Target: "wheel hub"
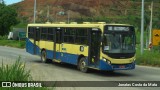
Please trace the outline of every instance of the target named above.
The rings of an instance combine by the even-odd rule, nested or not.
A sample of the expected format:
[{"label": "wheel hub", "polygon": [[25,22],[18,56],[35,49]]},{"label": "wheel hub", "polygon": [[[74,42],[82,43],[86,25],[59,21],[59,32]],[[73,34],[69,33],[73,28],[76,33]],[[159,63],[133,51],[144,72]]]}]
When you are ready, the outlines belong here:
[{"label": "wheel hub", "polygon": [[84,68],[85,68],[86,65],[84,61],[81,63],[82,70]]}]

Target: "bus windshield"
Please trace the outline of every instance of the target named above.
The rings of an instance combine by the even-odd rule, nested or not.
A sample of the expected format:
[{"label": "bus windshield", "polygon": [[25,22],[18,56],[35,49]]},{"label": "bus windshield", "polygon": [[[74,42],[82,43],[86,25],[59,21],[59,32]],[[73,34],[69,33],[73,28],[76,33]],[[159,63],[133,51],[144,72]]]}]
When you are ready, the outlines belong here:
[{"label": "bus windshield", "polygon": [[108,53],[134,53],[135,51],[135,35],[130,33],[107,33],[103,35],[103,52]]}]

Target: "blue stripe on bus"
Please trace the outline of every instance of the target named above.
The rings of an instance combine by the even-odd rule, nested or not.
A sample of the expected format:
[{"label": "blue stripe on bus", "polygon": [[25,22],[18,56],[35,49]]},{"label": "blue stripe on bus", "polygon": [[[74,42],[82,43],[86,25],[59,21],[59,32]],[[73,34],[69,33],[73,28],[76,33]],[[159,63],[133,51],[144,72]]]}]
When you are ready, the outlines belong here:
[{"label": "blue stripe on bus", "polygon": [[48,59],[53,59],[53,51],[47,50],[46,49],[46,54]]},{"label": "blue stripe on bus", "polygon": [[26,39],[26,51],[31,54],[34,54],[34,45],[36,49],[36,51],[35,55],[40,55],[41,54],[40,49],[37,45],[35,45],[28,39]]},{"label": "blue stripe on bus", "polygon": [[41,55],[41,50],[36,44],[36,55]]},{"label": "blue stripe on bus", "polygon": [[34,54],[33,48],[34,44],[28,39],[26,39],[26,51],[31,54]]},{"label": "blue stripe on bus", "polygon": [[[71,64],[77,65],[78,55],[71,54],[60,52],[56,52],[56,59],[61,61],[62,62],[68,63]],[[48,60],[49,59],[53,59],[53,55],[54,51],[48,50],[46,50]]]},{"label": "blue stripe on bus", "polygon": [[112,66],[110,65],[106,62],[102,60],[100,60],[100,62],[99,69],[102,70],[113,70]]},{"label": "blue stripe on bus", "polygon": [[65,62],[71,64],[77,65],[78,57],[78,55],[70,54],[61,52],[63,53],[60,53],[64,55],[62,56],[61,57],[62,62]]}]

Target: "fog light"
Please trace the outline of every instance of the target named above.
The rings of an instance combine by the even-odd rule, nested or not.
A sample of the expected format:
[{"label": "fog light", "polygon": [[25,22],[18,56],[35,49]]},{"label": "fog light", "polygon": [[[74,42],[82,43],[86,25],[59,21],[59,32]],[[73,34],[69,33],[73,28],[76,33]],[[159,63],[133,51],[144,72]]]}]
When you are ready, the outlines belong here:
[{"label": "fog light", "polygon": [[107,60],[107,63],[111,65],[111,61]]}]

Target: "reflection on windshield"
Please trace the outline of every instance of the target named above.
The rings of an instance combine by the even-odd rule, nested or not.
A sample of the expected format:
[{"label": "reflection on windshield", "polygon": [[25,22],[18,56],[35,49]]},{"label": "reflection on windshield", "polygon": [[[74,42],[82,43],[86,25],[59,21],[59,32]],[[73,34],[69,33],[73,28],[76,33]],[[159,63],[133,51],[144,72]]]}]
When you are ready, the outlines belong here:
[{"label": "reflection on windshield", "polygon": [[135,49],[135,36],[132,34],[104,34],[103,43],[103,48],[104,52],[120,53],[131,52],[133,52]]}]

